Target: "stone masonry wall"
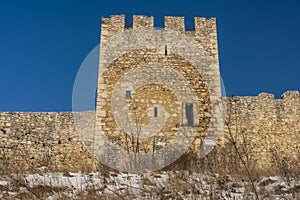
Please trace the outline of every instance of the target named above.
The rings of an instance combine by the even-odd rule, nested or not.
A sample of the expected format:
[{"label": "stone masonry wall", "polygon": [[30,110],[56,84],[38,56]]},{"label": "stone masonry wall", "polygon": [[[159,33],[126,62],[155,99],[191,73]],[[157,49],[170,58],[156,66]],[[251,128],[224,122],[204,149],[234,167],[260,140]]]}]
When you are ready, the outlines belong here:
[{"label": "stone masonry wall", "polygon": [[[257,161],[258,168],[267,169],[279,164],[285,164],[279,162],[285,162],[289,164],[289,168],[295,168],[300,166],[300,96],[298,91],[291,91],[283,94],[281,99],[275,99],[273,94],[262,93],[256,97],[231,97],[226,99],[227,103],[227,110],[225,122],[228,122],[232,133],[241,146],[245,144],[247,149]],[[224,126],[224,135],[223,142],[229,135],[228,126]]]},{"label": "stone masonry wall", "polygon": [[[80,136],[77,132],[74,123],[73,115],[77,114],[89,116],[95,116],[95,111],[90,111],[88,112],[77,113],[65,112],[0,112],[0,168],[3,170],[7,168],[16,170],[20,170],[25,167],[36,166],[46,166],[55,169],[82,170],[92,167],[93,161],[91,154],[87,153],[87,149],[84,145]],[[84,124],[89,127],[94,125],[88,124]]]},{"label": "stone masonry wall", "polygon": [[[93,166],[93,156],[87,149],[83,142],[74,125],[73,113],[67,112],[37,112],[33,113],[27,112],[0,112],[0,165],[2,170],[8,167],[13,167],[20,170],[29,166],[49,166],[55,169],[82,170]],[[247,134],[247,137],[251,138],[251,146],[254,148],[255,156],[259,161],[261,170],[274,165],[271,153],[275,151],[283,157],[290,157],[299,161],[300,143],[300,97],[299,92],[287,92],[283,94],[282,99],[275,99],[273,94],[262,93],[256,97],[232,97],[225,99],[231,102],[232,107],[227,103],[228,114],[230,113],[231,117],[230,124],[234,134]],[[95,111],[90,111],[82,113],[95,118]],[[228,134],[228,130],[224,127],[224,139]],[[220,142],[222,146],[222,137]],[[90,127],[90,124],[85,125]]]},{"label": "stone masonry wall", "polygon": [[[134,15],[132,28],[125,27],[125,15],[114,15],[107,18],[102,18],[99,71],[98,78],[98,93],[96,111],[96,129],[98,133],[105,133],[97,136],[97,140],[102,140],[105,135],[118,140],[117,144],[120,149],[136,151],[134,142],[136,135],[144,137],[149,136],[139,147],[139,151],[146,152],[156,151],[157,147],[154,141],[158,141],[156,137],[162,135],[167,135],[165,142],[170,144],[174,135],[181,135],[182,137],[171,151],[176,154],[180,146],[184,149],[188,148],[191,142],[200,149],[201,141],[206,134],[210,140],[222,131],[222,121],[216,108],[211,105],[217,105],[221,97],[220,76],[217,46],[216,21],[214,17],[210,19],[195,17],[195,31],[185,31],[184,17],[165,16],[164,21],[164,29],[154,29],[154,17]],[[137,110],[143,108],[150,119],[147,124],[143,123],[138,124],[134,122],[145,118],[143,113],[139,112],[138,120],[133,120],[132,116],[137,114]],[[152,118],[150,111],[156,109],[162,114],[161,118]],[[154,84],[161,87],[146,87]],[[131,127],[139,127],[138,132]],[[166,108],[170,104],[174,109]],[[161,159],[160,163],[167,162]],[[142,87],[144,94],[140,93]],[[158,98],[164,97],[165,101]],[[167,94],[165,89],[170,90]],[[128,98],[125,93],[129,93]],[[187,116],[187,112],[192,113]],[[115,166],[115,162],[110,165]]]}]

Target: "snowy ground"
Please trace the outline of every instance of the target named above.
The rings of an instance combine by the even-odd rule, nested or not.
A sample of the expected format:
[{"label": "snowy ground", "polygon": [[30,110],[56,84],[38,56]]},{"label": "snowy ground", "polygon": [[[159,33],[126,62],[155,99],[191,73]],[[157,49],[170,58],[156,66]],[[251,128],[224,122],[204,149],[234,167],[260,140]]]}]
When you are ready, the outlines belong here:
[{"label": "snowy ground", "polygon": [[[194,173],[190,174],[184,171],[139,174],[115,173],[111,173],[108,177],[104,177],[100,174],[96,172],[87,174],[79,173],[48,173],[42,170],[39,173],[18,175],[4,176],[0,178],[0,199],[45,199],[49,200],[64,199],[226,199],[253,199],[255,198],[249,183],[246,179],[238,178],[234,178],[231,176],[220,176],[217,174],[207,174]],[[261,199],[300,199],[300,181],[292,179],[288,180],[284,178],[275,176],[273,177],[264,177],[256,181],[255,185]]]}]

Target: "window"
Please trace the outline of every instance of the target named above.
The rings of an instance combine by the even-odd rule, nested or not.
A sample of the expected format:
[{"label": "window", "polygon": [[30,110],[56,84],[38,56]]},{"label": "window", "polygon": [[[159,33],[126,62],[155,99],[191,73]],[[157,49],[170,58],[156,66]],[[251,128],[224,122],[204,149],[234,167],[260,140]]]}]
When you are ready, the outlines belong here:
[{"label": "window", "polygon": [[192,126],[194,125],[194,121],[193,108],[193,104],[191,103],[186,103],[185,106],[186,115],[187,123],[188,126]]},{"label": "window", "polygon": [[156,107],[154,107],[154,117],[158,117],[158,108]]},{"label": "window", "polygon": [[166,44],[165,47],[165,56],[168,55],[167,46]]},{"label": "window", "polygon": [[131,98],[131,91],[126,91],[126,98]]}]

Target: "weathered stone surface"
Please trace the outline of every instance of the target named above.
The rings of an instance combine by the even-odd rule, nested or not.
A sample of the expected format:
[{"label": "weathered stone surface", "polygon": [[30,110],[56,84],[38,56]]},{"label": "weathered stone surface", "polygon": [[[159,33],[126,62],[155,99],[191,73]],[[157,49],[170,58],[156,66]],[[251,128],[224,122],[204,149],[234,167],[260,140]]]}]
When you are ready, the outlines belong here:
[{"label": "weathered stone surface", "polygon": [[[25,166],[48,166],[54,169],[63,169],[78,170],[86,168],[92,168],[93,160],[91,154],[88,153],[74,125],[73,115],[76,113],[66,112],[0,112],[0,164],[1,168],[10,167],[20,171]],[[89,111],[76,114],[85,115],[91,117],[95,116],[95,111]],[[90,126],[94,126],[90,124],[84,124]]]},{"label": "weathered stone surface", "polygon": [[[17,169],[29,165],[48,165],[54,167],[78,170],[85,166],[92,166],[93,161],[91,153],[88,152],[83,144],[74,124],[73,113],[67,112],[0,112],[0,165],[3,167],[10,165],[14,165]],[[255,155],[259,162],[260,168],[265,169],[274,163],[271,162],[271,154],[274,148],[284,156],[289,156],[299,160],[300,140],[299,141],[300,129],[300,94],[296,91],[283,93],[282,99],[274,99],[274,95],[263,93],[256,97],[230,97],[226,98],[227,104],[227,120],[230,115],[230,125],[235,134],[243,134],[247,133],[251,140],[251,145],[255,150]],[[95,117],[95,111],[83,112],[92,118]],[[228,130],[224,126],[224,139],[228,134]],[[85,144],[92,146],[94,141],[92,139],[89,144]],[[84,125],[88,127],[94,125],[88,124]],[[175,137],[171,134],[165,137]],[[220,140],[220,145],[222,145],[222,140]],[[231,109],[229,105],[232,105]]]},{"label": "weathered stone surface", "polygon": [[[216,124],[222,123],[218,118],[215,111],[212,107],[221,97],[219,64],[211,50],[217,54],[215,20],[203,21],[194,32],[185,32],[184,17],[165,17],[164,29],[153,29],[153,17],[133,16],[133,28],[127,28],[119,23],[123,16],[113,16],[103,20],[108,24],[116,24],[119,28],[119,33],[115,32],[115,26],[105,26],[101,31],[100,56],[96,121],[96,129],[103,131],[106,136],[112,138],[118,138],[118,144],[120,149],[124,148],[128,151],[155,152],[157,147],[158,137],[168,144],[172,144],[174,137],[178,144],[174,148],[174,152],[181,145],[183,149],[182,153],[188,148],[191,142],[199,149],[201,141],[206,134],[212,137],[217,132],[222,132],[222,128]],[[148,135],[147,139],[135,142],[135,137],[143,138]],[[163,115],[154,117],[154,111]],[[160,87],[146,87],[154,84]],[[103,116],[102,111],[106,111],[107,115]],[[138,148],[132,147],[138,144]],[[209,123],[214,120],[214,124]],[[181,139],[176,136],[181,135]],[[158,161],[162,163],[166,161]]]}]

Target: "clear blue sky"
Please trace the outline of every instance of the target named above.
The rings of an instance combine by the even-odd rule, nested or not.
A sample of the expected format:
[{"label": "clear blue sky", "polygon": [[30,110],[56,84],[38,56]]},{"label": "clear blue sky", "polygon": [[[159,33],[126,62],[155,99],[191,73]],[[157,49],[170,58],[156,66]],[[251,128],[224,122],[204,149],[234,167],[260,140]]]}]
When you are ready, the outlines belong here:
[{"label": "clear blue sky", "polygon": [[163,15],[174,15],[185,16],[188,24],[193,24],[193,16],[217,17],[221,74],[225,83],[227,95],[256,95],[264,91],[274,93],[278,99],[285,90],[300,90],[300,50],[300,1],[252,0],[225,0],[221,1],[211,0],[122,0],[99,0],[95,1],[69,0],[26,0],[1,0],[0,6],[0,111],[68,111],[72,109],[72,91],[77,71],[87,54],[99,43],[100,17],[107,17],[112,14],[126,14],[129,18],[134,14],[154,15],[155,19],[155,26],[163,26]]}]

